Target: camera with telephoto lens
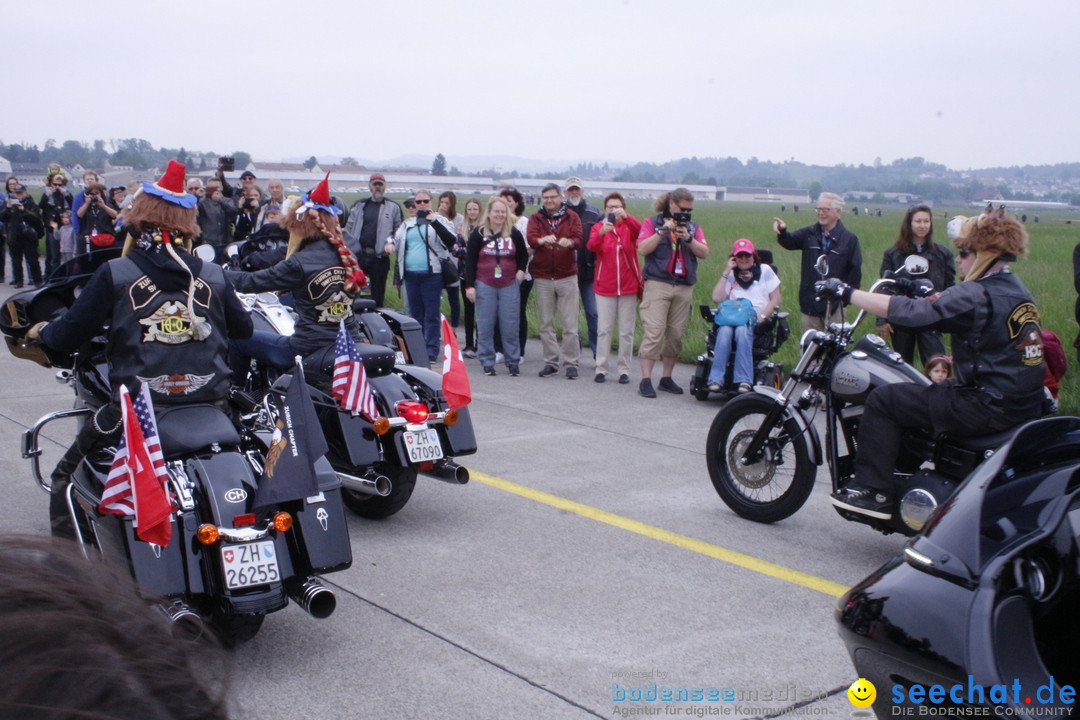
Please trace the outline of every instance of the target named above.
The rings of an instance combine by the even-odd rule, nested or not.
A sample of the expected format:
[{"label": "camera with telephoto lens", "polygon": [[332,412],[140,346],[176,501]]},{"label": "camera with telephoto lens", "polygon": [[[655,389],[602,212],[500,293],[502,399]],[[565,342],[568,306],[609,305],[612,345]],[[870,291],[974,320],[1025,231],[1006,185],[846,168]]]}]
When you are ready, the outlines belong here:
[{"label": "camera with telephoto lens", "polygon": [[681,226],[688,224],[691,220],[691,212],[676,212],[672,214],[672,217],[677,224]]}]

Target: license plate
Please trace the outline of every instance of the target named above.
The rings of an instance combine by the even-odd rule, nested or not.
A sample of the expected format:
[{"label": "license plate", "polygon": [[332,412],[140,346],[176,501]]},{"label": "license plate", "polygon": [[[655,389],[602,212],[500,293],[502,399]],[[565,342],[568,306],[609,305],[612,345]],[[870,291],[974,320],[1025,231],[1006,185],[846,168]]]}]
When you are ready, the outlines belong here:
[{"label": "license plate", "polygon": [[417,464],[443,458],[443,453],[437,431],[434,427],[419,431],[406,431],[403,436],[410,462]]},{"label": "license plate", "polygon": [[272,540],[221,546],[221,553],[224,576],[228,589],[237,589],[266,584],[279,580],[280,576],[275,546]]}]

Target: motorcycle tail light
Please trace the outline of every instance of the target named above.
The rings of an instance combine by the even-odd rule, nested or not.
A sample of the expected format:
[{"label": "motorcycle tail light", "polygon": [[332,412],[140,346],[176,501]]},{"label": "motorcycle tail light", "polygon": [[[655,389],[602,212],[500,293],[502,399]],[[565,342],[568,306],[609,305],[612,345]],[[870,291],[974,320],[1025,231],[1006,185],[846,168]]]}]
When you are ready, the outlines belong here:
[{"label": "motorcycle tail light", "polygon": [[429,461],[429,462],[420,463],[419,467],[420,471],[424,472],[428,472],[434,469],[434,462]]},{"label": "motorcycle tail light", "polygon": [[234,528],[239,528],[254,525],[256,521],[256,517],[254,513],[248,513],[234,516],[233,524]]},{"label": "motorcycle tail light", "polygon": [[373,424],[373,430],[378,435],[384,435],[390,430],[390,423],[388,417],[378,417]]},{"label": "motorcycle tail light", "polygon": [[396,408],[397,414],[411,424],[418,424],[426,421],[429,413],[428,407],[423,402],[408,400],[402,400],[397,403]]},{"label": "motorcycle tail light", "polygon": [[207,523],[200,526],[197,531],[196,536],[199,542],[204,545],[211,545],[217,542],[220,536],[220,531],[215,525]]},{"label": "motorcycle tail light", "polygon": [[290,530],[293,524],[293,517],[287,512],[282,511],[275,514],[273,518],[273,524],[275,529],[279,532],[284,532]]},{"label": "motorcycle tail light", "polygon": [[444,424],[448,427],[453,427],[457,423],[459,419],[459,415],[457,409],[452,409],[445,412],[443,420]]}]

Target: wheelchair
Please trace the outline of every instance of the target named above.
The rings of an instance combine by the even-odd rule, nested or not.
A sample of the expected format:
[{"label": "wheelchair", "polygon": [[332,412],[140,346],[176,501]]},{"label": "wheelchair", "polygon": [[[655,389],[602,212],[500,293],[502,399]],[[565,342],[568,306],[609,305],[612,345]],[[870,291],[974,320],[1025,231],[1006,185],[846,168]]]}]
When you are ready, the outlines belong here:
[{"label": "wheelchair", "polygon": [[[784,383],[784,374],[782,364],[769,361],[769,357],[775,353],[790,336],[790,328],[787,319],[788,313],[775,310],[771,317],[755,325],[753,341],[754,383],[779,389]],[[714,351],[718,329],[714,321],[715,310],[711,305],[699,305],[700,314],[710,324],[710,330],[706,338],[706,351],[698,356],[694,374],[690,382],[690,393],[699,401],[706,401],[710,395],[708,380],[714,359]],[[732,380],[735,349],[734,344],[727,363],[723,388],[718,394],[720,398],[725,400],[738,393]]]}]

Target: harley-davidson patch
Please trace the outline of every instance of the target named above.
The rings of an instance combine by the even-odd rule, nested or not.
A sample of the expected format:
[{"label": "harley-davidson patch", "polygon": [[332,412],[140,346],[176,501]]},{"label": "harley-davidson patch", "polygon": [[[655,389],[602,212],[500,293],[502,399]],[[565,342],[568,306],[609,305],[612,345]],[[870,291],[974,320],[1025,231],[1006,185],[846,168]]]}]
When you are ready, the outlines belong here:
[{"label": "harley-davidson patch", "polygon": [[191,329],[191,320],[188,316],[186,304],[176,301],[166,301],[149,317],[138,320],[145,328],[142,342],[159,342],[171,345],[181,344],[193,340]]},{"label": "harley-davidson patch", "polygon": [[1026,366],[1036,366],[1042,363],[1044,359],[1044,350],[1042,334],[1040,329],[1039,314],[1037,307],[1032,303],[1028,302],[1017,306],[1010,314],[1008,320],[1008,328],[1011,338],[1020,338],[1020,342],[1013,347],[1022,354],[1021,361]]},{"label": "harley-davidson patch", "polygon": [[203,387],[213,379],[214,374],[203,375],[185,374],[173,374],[148,378],[137,376],[139,381],[149,386],[152,391],[165,395],[185,395],[196,391]]},{"label": "harley-davidson patch", "polygon": [[349,295],[342,291],[336,291],[325,301],[315,306],[319,313],[318,322],[337,324],[341,320],[349,317],[353,314],[352,307],[352,299]]}]

